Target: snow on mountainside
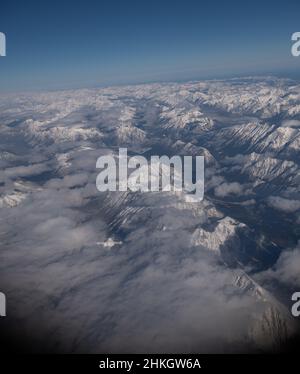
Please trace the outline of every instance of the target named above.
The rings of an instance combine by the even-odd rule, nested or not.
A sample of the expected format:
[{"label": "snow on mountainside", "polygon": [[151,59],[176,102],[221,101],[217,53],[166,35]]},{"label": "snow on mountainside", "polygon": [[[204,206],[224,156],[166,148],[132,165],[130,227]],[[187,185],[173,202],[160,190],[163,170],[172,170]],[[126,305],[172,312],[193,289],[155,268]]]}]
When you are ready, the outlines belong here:
[{"label": "snow on mountainside", "polygon": [[214,144],[216,144],[219,149],[229,148],[233,151],[235,148],[244,147],[246,151],[268,152],[273,152],[276,154],[283,152],[287,155],[299,155],[300,135],[298,130],[286,127],[276,127],[275,125],[271,125],[259,123],[249,123],[244,125],[238,125],[219,130],[216,134],[217,140],[213,140]]},{"label": "snow on mountainside", "polygon": [[225,244],[228,240],[236,235],[236,227],[240,228],[245,227],[245,225],[237,222],[229,217],[225,217],[225,218],[219,221],[214,231],[207,231],[201,228],[195,230],[192,236],[192,244],[202,246],[210,250],[220,252],[220,247]]},{"label": "snow on mountainside", "polygon": [[292,161],[288,161],[280,159],[273,158],[266,155],[260,154],[254,152],[246,155],[238,155],[234,157],[228,157],[225,162],[233,167],[238,167],[241,174],[244,174],[249,176],[253,182],[257,181],[262,180],[269,182],[279,177],[283,179],[283,181],[291,183],[298,183],[300,175],[300,172],[297,164]]},{"label": "snow on mountainside", "polygon": [[44,128],[43,124],[38,121],[27,120],[24,124],[24,136],[27,141],[33,144],[37,144],[41,142],[53,141],[54,142],[72,141],[91,140],[100,140],[102,135],[97,129],[82,128],[80,125],[72,126],[71,128],[67,126],[60,126],[48,127]]},{"label": "snow on mountainside", "polygon": [[[219,80],[201,82],[149,84],[142,85],[3,96],[0,106],[0,210],[2,250],[0,257],[1,284],[11,293],[15,319],[22,322],[19,329],[41,330],[49,340],[49,350],[59,343],[63,351],[98,352],[102,350],[140,352],[224,352],[228,351],[257,352],[280,349],[284,341],[296,331],[288,309],[290,295],[283,296],[286,288],[279,289],[272,277],[260,283],[260,273],[268,275],[282,253],[295,246],[300,237],[298,225],[300,218],[299,164],[300,128],[300,84],[285,79],[248,77],[243,79]],[[127,147],[130,155],[142,155],[148,159],[153,155],[205,156],[205,196],[203,202],[187,203],[185,193],[163,192],[98,192],[95,186],[97,174],[96,161],[100,155],[117,155],[119,147]],[[37,312],[41,321],[32,318]],[[30,296],[31,304],[23,302]]]}]

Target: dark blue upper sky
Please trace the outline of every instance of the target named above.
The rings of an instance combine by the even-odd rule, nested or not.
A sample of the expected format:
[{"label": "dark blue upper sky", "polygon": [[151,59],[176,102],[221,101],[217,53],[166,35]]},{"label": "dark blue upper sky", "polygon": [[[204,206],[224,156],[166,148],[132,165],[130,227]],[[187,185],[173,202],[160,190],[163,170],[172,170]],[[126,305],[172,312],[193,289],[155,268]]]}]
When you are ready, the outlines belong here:
[{"label": "dark blue upper sky", "polygon": [[275,1],[255,0],[246,2],[242,1],[159,0],[134,0],[38,1],[28,0],[24,1],[0,0],[0,30],[7,35],[7,57],[0,57],[0,91],[63,88],[168,80],[207,78],[248,74],[300,72],[300,58],[291,57],[291,34],[296,31],[300,31],[300,0]]}]

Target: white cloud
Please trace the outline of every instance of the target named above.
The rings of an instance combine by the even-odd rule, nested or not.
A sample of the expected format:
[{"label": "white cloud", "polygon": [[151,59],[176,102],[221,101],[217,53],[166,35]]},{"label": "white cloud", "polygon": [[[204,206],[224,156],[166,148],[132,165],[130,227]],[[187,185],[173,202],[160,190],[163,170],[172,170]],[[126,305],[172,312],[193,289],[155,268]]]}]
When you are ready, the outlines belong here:
[{"label": "white cloud", "polygon": [[290,286],[294,287],[300,287],[300,241],[295,248],[283,251],[277,261],[273,268],[261,273],[258,278],[259,280],[270,282],[270,280],[275,279]]},{"label": "white cloud", "polygon": [[297,247],[292,250],[288,251],[284,251],[279,258],[276,265],[275,272],[277,278],[286,283],[288,283],[298,287],[300,287],[300,270],[299,272],[300,266],[300,242]]},{"label": "white cloud", "polygon": [[224,197],[228,195],[241,195],[243,191],[243,186],[239,183],[238,182],[228,183],[224,182],[226,183],[223,183],[214,189],[214,194],[219,197]]},{"label": "white cloud", "polygon": [[292,213],[295,212],[300,209],[300,202],[299,200],[295,200],[283,198],[278,196],[270,196],[268,199],[268,205],[277,210],[283,211],[288,213]]},{"label": "white cloud", "polygon": [[283,127],[287,127],[296,128],[300,127],[300,120],[285,120],[282,124],[281,126]]}]

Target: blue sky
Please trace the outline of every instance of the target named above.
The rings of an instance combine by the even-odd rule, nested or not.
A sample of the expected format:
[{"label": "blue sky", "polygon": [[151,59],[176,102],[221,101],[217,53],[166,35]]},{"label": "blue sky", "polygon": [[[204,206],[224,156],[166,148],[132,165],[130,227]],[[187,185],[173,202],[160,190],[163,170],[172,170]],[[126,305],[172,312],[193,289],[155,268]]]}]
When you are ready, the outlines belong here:
[{"label": "blue sky", "polygon": [[64,88],[171,80],[197,79],[267,73],[290,73],[300,71],[300,60],[291,56],[291,34],[296,31],[300,31],[300,0],[275,1],[257,0],[245,3],[241,1],[159,0],[119,1],[115,0],[57,1],[26,1],[2,0],[0,7],[0,30],[7,35],[7,57],[0,57],[0,91]]}]

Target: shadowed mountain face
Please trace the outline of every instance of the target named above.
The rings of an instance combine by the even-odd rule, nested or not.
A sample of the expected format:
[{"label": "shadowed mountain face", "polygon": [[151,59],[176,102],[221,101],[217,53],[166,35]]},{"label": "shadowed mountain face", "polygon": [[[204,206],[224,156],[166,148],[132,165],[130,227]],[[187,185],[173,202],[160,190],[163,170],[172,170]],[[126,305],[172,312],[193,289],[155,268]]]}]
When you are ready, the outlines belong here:
[{"label": "shadowed mountain face", "polygon": [[[300,285],[299,225],[300,221],[300,86],[291,81],[274,78],[248,78],[240,80],[193,82],[184,84],[159,84],[1,96],[0,105],[0,223],[1,246],[0,257],[0,285],[8,300],[7,316],[0,326],[14,343],[26,342],[33,351],[59,352],[118,353],[167,352],[186,353],[259,352],[284,349],[288,339],[296,333],[297,326],[289,311],[291,295]],[[99,156],[118,153],[119,147],[127,147],[129,155],[142,155],[148,159],[153,155],[203,155],[205,159],[205,199],[197,203],[186,203],[184,193],[160,192],[99,192],[96,188],[96,161]]]}]

